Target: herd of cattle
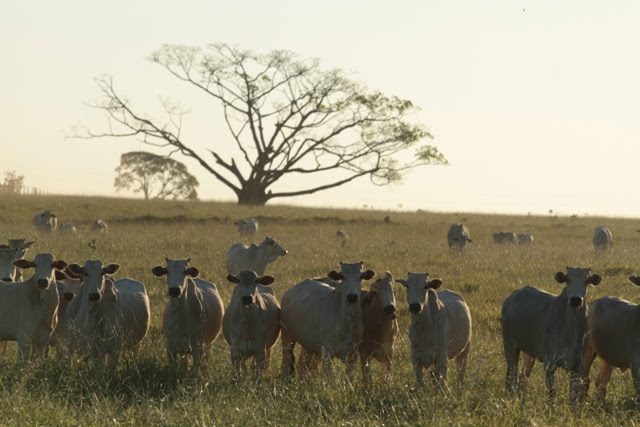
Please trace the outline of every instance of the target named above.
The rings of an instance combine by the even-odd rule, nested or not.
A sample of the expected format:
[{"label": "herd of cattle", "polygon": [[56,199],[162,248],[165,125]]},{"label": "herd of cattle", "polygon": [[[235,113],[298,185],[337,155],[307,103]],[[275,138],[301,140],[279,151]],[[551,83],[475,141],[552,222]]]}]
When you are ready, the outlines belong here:
[{"label": "herd of cattle", "polygon": [[[275,279],[265,273],[267,265],[288,254],[274,239],[267,237],[260,245],[234,244],[227,253],[228,281],[236,285],[226,308],[214,284],[199,278],[199,268],[189,265],[190,259],[166,259],[166,263],[150,269],[155,277],[166,277],[168,298],[162,321],[169,363],[191,359],[196,370],[221,331],[230,348],[231,359],[236,375],[240,375],[247,359],[254,359],[255,380],[259,382],[275,342],[281,337],[283,375],[316,370],[320,362],[328,374],[333,357],[344,361],[348,377],[352,380],[359,355],[364,381],[371,381],[370,360],[381,362],[385,376],[390,372],[398,328],[392,275],[388,272],[363,291],[362,280],[371,280],[376,274],[361,263],[341,263],[339,270],[330,271],[327,277],[303,280],[286,291],[279,302],[271,285]],[[66,263],[47,253],[38,253],[31,262],[23,257],[34,242],[14,238],[0,248],[0,359],[4,357],[7,341],[17,341],[19,361],[25,362],[34,354],[42,354],[51,346],[61,355],[72,355],[102,363],[108,359],[115,365],[122,351],[135,353],[150,328],[150,303],[143,283],[132,279],[112,279],[120,266],[89,259],[83,265]],[[559,296],[528,286],[517,290],[504,300],[501,317],[504,352],[507,364],[506,387],[510,393],[522,393],[536,359],[544,363],[549,397],[555,395],[554,374],[558,366],[570,372],[570,398],[573,403],[587,394],[589,369],[597,354],[602,362],[596,385],[597,394],[603,398],[613,367],[631,370],[638,400],[640,396],[640,342],[633,335],[640,319],[640,307],[618,298],[603,297],[587,306],[588,285],[598,286],[602,278],[588,269],[567,267],[566,272],[557,272],[554,279],[565,286]],[[409,331],[413,365],[417,382],[424,386],[423,370],[430,370],[430,378],[444,389],[449,359],[456,359],[458,383],[462,383],[471,346],[472,322],[470,311],[462,296],[449,290],[435,292],[443,285],[441,279],[430,279],[428,273],[409,273],[407,277],[394,280],[405,287],[411,320]],[[471,239],[466,225],[452,224],[447,234],[449,246],[462,250]],[[529,233],[502,232],[493,235],[495,243],[532,244],[533,236]],[[592,242],[598,251],[612,247],[611,231],[605,226],[596,227]],[[34,226],[51,231],[56,230],[56,216],[47,211],[34,217]],[[254,218],[235,223],[242,236],[253,236],[259,223]],[[34,269],[31,278],[21,282],[21,271]],[[517,369],[521,352],[524,363],[518,380]],[[294,347],[300,343],[299,362],[295,362]],[[632,276],[628,279],[640,287],[640,277]]]}]

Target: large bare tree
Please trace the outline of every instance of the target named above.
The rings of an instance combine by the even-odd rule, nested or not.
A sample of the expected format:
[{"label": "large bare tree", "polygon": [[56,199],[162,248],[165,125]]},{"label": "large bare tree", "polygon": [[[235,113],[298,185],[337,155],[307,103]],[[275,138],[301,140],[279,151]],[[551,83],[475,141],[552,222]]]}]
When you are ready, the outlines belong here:
[{"label": "large bare tree", "polygon": [[[407,115],[415,110],[410,101],[368,90],[348,77],[342,70],[322,70],[318,60],[300,58],[292,52],[277,50],[263,55],[224,44],[214,44],[203,48],[167,45],[152,54],[150,59],[177,78],[209,96],[220,105],[229,131],[229,139],[212,144],[207,153],[198,152],[192,143],[181,137],[183,110],[165,103],[166,121],[157,121],[141,113],[124,97],[116,91],[111,77],[106,76],[96,79],[103,97],[92,105],[106,112],[110,122],[108,132],[100,133],[86,129],[82,136],[90,138],[106,136],[137,136],[140,141],[151,145],[168,147],[172,153],[178,152],[194,159],[218,180],[235,193],[239,204],[262,205],[272,199],[303,195],[337,187],[361,177],[368,176],[373,183],[380,185],[400,181],[404,172],[421,165],[446,164],[446,159],[434,146],[420,142],[433,137],[424,127],[406,120]],[[228,143],[233,143],[236,154],[229,156]],[[314,173],[318,180],[299,179]],[[315,182],[306,187],[301,182]]]}]

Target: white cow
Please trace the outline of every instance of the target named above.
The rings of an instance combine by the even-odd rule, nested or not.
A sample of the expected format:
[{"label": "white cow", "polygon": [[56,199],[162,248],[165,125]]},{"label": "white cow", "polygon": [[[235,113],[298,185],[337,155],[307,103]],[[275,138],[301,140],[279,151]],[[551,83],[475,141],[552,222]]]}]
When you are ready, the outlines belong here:
[{"label": "white cow", "polygon": [[611,232],[608,227],[604,226],[597,226],[594,231],[593,237],[592,239],[593,245],[596,251],[605,251],[611,249],[613,243],[612,236]]},{"label": "white cow", "polygon": [[520,353],[524,353],[519,387],[521,395],[536,359],[542,361],[545,367],[548,395],[551,400],[555,395],[554,377],[556,369],[560,367],[570,372],[570,385],[569,394],[571,402],[576,402],[580,376],[583,372],[583,359],[587,330],[587,307],[586,302],[589,284],[598,285],[602,279],[598,274],[590,275],[590,269],[567,267],[567,273],[557,272],[554,277],[557,282],[566,285],[560,295],[555,295],[533,287],[526,286],[515,291],[505,300],[502,309],[502,330],[504,350],[507,366],[506,384],[508,393],[516,393],[516,377]]},{"label": "white cow", "polygon": [[517,236],[518,244],[523,245],[528,245],[533,244],[534,240],[533,235],[529,232],[525,232],[527,233],[519,233]]},{"label": "white cow", "polygon": [[59,302],[57,313],[57,325],[52,334],[50,342],[50,347],[54,347],[59,358],[63,355],[66,345],[66,320],[68,308],[72,300],[80,291],[82,283],[79,276],[74,274],[67,268],[62,272],[56,271],[56,283],[58,288]]},{"label": "white cow", "polygon": [[82,355],[89,354],[92,360],[102,364],[108,354],[113,366],[117,365],[121,350],[137,351],[142,340],[147,334],[150,322],[150,312],[149,299],[144,286],[141,282],[126,278],[114,282],[109,276],[117,272],[120,266],[116,264],[105,265],[99,260],[87,260],[82,267],[77,264],[69,264],[69,270],[82,278],[83,283],[78,296],[72,300],[68,308],[66,323],[67,341],[67,348],[71,353],[75,350]]},{"label": "white cow", "polygon": [[47,231],[52,232],[56,230],[57,224],[57,218],[55,214],[53,214],[51,210],[45,210],[45,211],[34,216],[33,221],[33,226],[38,230],[43,231]]},{"label": "white cow", "polygon": [[239,220],[234,223],[237,227],[238,230],[242,237],[254,237],[258,230],[258,219],[254,218],[245,219]]},{"label": "white cow", "polygon": [[193,368],[198,370],[202,358],[206,357],[213,342],[217,337],[222,327],[222,321],[224,314],[224,308],[223,303],[214,284],[198,278],[199,270],[195,267],[189,267],[190,259],[182,260],[175,260],[166,258],[167,267],[157,266],[152,269],[152,273],[157,277],[167,276],[169,300],[166,305],[163,317],[163,328],[166,339],[166,347],[169,363],[174,365],[180,355],[186,363],[184,356],[191,354],[193,360]]},{"label": "white cow", "polygon": [[69,222],[65,222],[60,225],[58,232],[71,234],[76,234],[77,231],[75,226],[71,223]]},{"label": "white cow", "polygon": [[26,252],[26,249],[20,250],[11,249],[5,245],[0,245],[0,280],[6,282],[14,282],[19,281],[19,275],[18,277],[19,270],[14,263],[16,261],[23,258]]},{"label": "white cow", "polygon": [[107,233],[108,227],[106,223],[103,220],[99,219],[92,222],[90,227],[92,231],[103,233]]},{"label": "white cow", "polygon": [[515,244],[517,239],[516,234],[515,232],[501,232],[497,233],[494,233],[493,236],[494,243],[498,244],[509,243]]},{"label": "white cow", "polygon": [[37,254],[33,261],[21,259],[14,262],[16,266],[22,269],[35,268],[33,276],[26,281],[22,282],[0,283],[0,313],[2,313],[2,320],[0,324],[0,340],[7,341],[17,341],[19,361],[24,362],[34,353],[42,356],[49,343],[51,334],[56,325],[56,314],[59,300],[57,287],[55,283],[54,271],[63,269],[67,266],[64,261],[55,259],[53,255],[46,253]]},{"label": "white cow", "polygon": [[331,367],[331,359],[335,356],[347,364],[347,374],[350,380],[353,378],[355,365],[358,356],[357,349],[363,335],[362,309],[360,303],[361,281],[373,278],[375,274],[372,270],[362,271],[363,262],[353,264],[341,263],[341,272],[331,271],[328,275],[330,279],[336,282],[334,287],[312,279],[307,279],[295,285],[284,293],[281,304],[282,344],[283,353],[282,370],[284,375],[290,375],[294,372],[295,364],[293,353],[297,341],[309,356],[322,361],[326,373],[329,374]]},{"label": "white cow", "polygon": [[472,332],[472,322],[469,310],[462,296],[449,290],[434,292],[443,284],[440,279],[428,280],[428,273],[408,273],[408,279],[397,279],[407,290],[407,300],[412,319],[409,329],[409,336],[411,344],[413,366],[417,381],[420,386],[424,386],[423,369],[431,368],[432,378],[437,384],[440,389],[444,389],[449,359],[456,359],[458,374],[458,382],[462,384],[466,368],[470,348]]},{"label": "white cow", "polygon": [[258,245],[252,244],[248,246],[241,243],[237,243],[230,248],[227,254],[226,261],[229,274],[236,275],[241,271],[246,270],[251,270],[260,276],[264,275],[267,265],[277,260],[278,257],[285,256],[288,252],[284,249],[272,238],[266,236],[265,240]]},{"label": "white cow", "polygon": [[473,242],[469,237],[469,232],[466,226],[460,223],[456,223],[451,225],[447,233],[447,237],[449,248],[455,247],[460,251],[464,250],[467,242]]},{"label": "white cow", "polygon": [[276,280],[271,276],[258,277],[252,270],[244,270],[238,276],[228,275],[227,279],[231,282],[236,284],[230,302],[225,311],[223,321],[223,335],[230,346],[231,358],[236,377],[240,375],[241,367],[247,359],[253,357],[255,361],[255,379],[256,383],[260,381],[263,369],[267,368],[270,357],[271,349],[280,335],[280,306],[270,285]]},{"label": "white cow", "polygon": [[[640,402],[640,340],[640,306],[618,298],[608,296],[595,300],[589,307],[587,319],[589,333],[587,346],[584,357],[583,383],[588,388],[590,368],[596,356],[600,357],[600,370],[595,384],[597,396],[603,401],[606,394],[606,388],[611,376],[614,366],[624,371],[630,367],[636,395],[636,402]],[[630,276],[629,280],[637,286],[640,286],[640,276]]]}]

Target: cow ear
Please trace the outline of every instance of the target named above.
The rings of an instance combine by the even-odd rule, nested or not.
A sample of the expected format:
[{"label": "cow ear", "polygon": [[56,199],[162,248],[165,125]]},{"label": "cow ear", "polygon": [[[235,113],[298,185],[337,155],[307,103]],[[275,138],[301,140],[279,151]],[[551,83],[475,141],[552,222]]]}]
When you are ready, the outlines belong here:
[{"label": "cow ear", "polygon": [[66,267],[69,271],[77,276],[81,276],[83,272],[83,268],[77,264],[70,264]]},{"label": "cow ear", "polygon": [[236,283],[236,284],[240,282],[240,279],[233,275],[229,274],[227,277],[227,280],[232,283]]},{"label": "cow ear", "polygon": [[194,267],[190,267],[186,269],[186,274],[193,278],[198,277],[200,272],[198,268]]},{"label": "cow ear", "polygon": [[588,280],[589,282],[590,283],[595,286],[599,285],[602,280],[602,277],[598,274],[594,274],[590,276]]},{"label": "cow ear", "polygon": [[375,272],[371,270],[366,270],[368,271],[363,272],[360,277],[364,280],[368,280],[372,279],[375,275]]},{"label": "cow ear", "polygon": [[168,270],[167,271],[166,267],[160,266],[156,266],[151,269],[152,274],[157,277],[161,277],[167,274]]},{"label": "cow ear", "polygon": [[21,269],[35,268],[37,266],[34,262],[23,259],[20,259],[13,262],[13,265]]},{"label": "cow ear", "polygon": [[333,270],[328,273],[328,277],[333,280],[336,281],[341,280],[345,277],[342,274],[334,270]]},{"label": "cow ear", "polygon": [[442,280],[438,279],[434,279],[430,281],[427,284],[426,288],[431,289],[436,289],[440,288],[443,283]]},{"label": "cow ear", "polygon": [[401,283],[406,289],[408,286],[408,281],[404,279],[396,279],[396,282]]},{"label": "cow ear", "polygon": [[53,267],[57,270],[61,271],[65,269],[67,267],[67,263],[65,261],[61,260],[58,260],[53,263]]},{"label": "cow ear", "polygon": [[471,243],[472,241],[473,243],[473,240],[469,238],[467,238],[467,242]]},{"label": "cow ear", "polygon": [[568,279],[565,273],[560,271],[554,275],[555,280],[559,283],[565,283],[569,280]]},{"label": "cow ear", "polygon": [[26,249],[32,246],[33,243],[35,243],[35,241],[30,241],[32,242],[28,242],[24,244],[23,248]]},{"label": "cow ear", "polygon": [[638,286],[640,286],[640,276],[629,276],[628,279],[630,281],[635,285]]},{"label": "cow ear", "polygon": [[73,273],[69,268],[69,266],[67,266],[64,271],[65,275],[73,279],[80,279],[80,276],[76,274]]},{"label": "cow ear", "polygon": [[103,273],[103,274],[107,274],[112,275],[116,273],[119,270],[120,266],[119,264],[109,264],[102,269]]},{"label": "cow ear", "polygon": [[259,278],[258,277],[257,282],[263,286],[268,286],[275,282],[275,278],[271,276],[263,276]]},{"label": "cow ear", "polygon": [[55,270],[54,275],[55,273],[55,280],[57,281],[61,281],[65,280],[67,276],[66,275],[65,273],[61,271]]}]

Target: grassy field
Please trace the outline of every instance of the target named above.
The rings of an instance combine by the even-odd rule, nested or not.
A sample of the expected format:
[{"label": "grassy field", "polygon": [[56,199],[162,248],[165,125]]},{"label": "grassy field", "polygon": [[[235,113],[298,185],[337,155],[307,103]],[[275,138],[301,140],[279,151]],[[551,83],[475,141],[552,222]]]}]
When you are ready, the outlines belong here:
[{"label": "grassy field", "polygon": [[[589,300],[612,294],[636,302],[638,289],[626,280],[629,274],[640,274],[640,220],[587,217],[513,216],[310,209],[282,206],[251,208],[212,202],[168,202],[79,197],[1,197],[0,202],[0,242],[12,237],[37,240],[27,257],[46,251],[65,261],[80,263],[92,258],[122,265],[115,278],[130,277],[144,282],[151,299],[152,326],[136,359],[125,358],[114,372],[50,358],[18,367],[15,343],[10,343],[8,355],[0,367],[0,425],[51,425],[115,426],[136,425],[192,426],[397,425],[515,425],[615,426],[636,424],[638,413],[629,372],[614,371],[606,403],[590,402],[574,410],[568,404],[568,375],[560,369],[556,375],[558,396],[554,405],[546,404],[543,368],[535,365],[525,403],[508,398],[504,388],[505,366],[499,323],[502,302],[513,290],[528,284],[558,294],[561,290],[552,275],[567,266],[588,267],[603,276],[602,284],[590,290]],[[464,295],[473,316],[473,335],[467,380],[464,387],[443,395],[430,385],[418,389],[411,365],[408,329],[410,318],[403,286],[395,285],[400,332],[396,341],[393,376],[384,382],[376,365],[371,387],[363,387],[359,371],[355,383],[346,382],[343,364],[335,361],[333,378],[284,380],[280,374],[281,346],[274,347],[272,363],[261,385],[254,386],[249,375],[238,383],[233,382],[228,346],[221,335],[217,339],[206,367],[201,374],[178,372],[167,364],[161,327],[161,315],[166,299],[166,281],[155,278],[150,271],[153,266],[164,264],[164,258],[191,258],[203,277],[215,283],[226,305],[233,289],[226,279],[225,254],[231,245],[241,240],[232,222],[250,216],[260,218],[258,240],[271,235],[290,253],[266,269],[276,280],[274,287],[278,297],[303,278],[323,276],[342,262],[362,261],[379,276],[388,270],[398,279],[410,272],[429,272],[432,278],[442,278],[444,287]],[[38,234],[31,227],[32,216],[44,209],[53,209],[60,222],[70,221],[78,227],[78,235]],[[449,251],[446,241],[448,225],[455,222],[465,222],[473,240],[464,254]],[[532,232],[536,241],[531,247],[495,246],[490,235],[498,231]],[[603,223],[611,229],[615,243],[610,253],[596,255],[590,242],[594,227]],[[107,236],[89,232],[90,221],[100,218],[110,224]],[[343,247],[334,237],[339,228],[351,236]],[[96,251],[87,244],[95,238]],[[389,214],[391,223],[382,221]],[[591,374],[596,376],[597,362]]]}]

